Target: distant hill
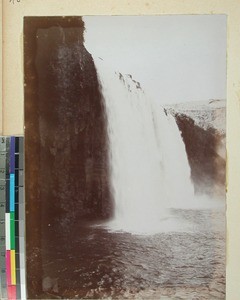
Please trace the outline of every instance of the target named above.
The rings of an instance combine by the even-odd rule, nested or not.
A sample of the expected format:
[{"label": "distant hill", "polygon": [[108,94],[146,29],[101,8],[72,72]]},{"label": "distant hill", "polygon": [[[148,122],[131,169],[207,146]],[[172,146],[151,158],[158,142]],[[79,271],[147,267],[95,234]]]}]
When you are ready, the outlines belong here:
[{"label": "distant hill", "polygon": [[181,103],[172,105],[167,105],[163,106],[167,109],[167,111],[174,115],[177,113],[179,114],[183,114],[189,117],[194,120],[195,124],[204,129],[215,128],[220,134],[225,135],[226,133],[226,100],[211,100],[207,101],[194,101],[185,103]]}]

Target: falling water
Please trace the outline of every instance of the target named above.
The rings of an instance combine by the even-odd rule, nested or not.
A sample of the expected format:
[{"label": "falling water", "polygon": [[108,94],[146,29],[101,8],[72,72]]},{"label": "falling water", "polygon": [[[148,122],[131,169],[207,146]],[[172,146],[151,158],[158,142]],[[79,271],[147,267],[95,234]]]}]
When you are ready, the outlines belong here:
[{"label": "falling water", "polygon": [[116,229],[130,231],[147,232],[153,229],[158,230],[169,215],[168,208],[185,208],[194,196],[193,187],[190,178],[190,169],[187,158],[184,144],[174,118],[166,114],[160,105],[152,101],[146,96],[139,83],[133,79],[131,75],[124,76],[120,73],[114,72],[102,61],[98,59],[94,59],[102,89],[102,94],[105,101],[108,125],[109,147],[109,153],[112,191],[115,203],[115,212],[111,226]]}]

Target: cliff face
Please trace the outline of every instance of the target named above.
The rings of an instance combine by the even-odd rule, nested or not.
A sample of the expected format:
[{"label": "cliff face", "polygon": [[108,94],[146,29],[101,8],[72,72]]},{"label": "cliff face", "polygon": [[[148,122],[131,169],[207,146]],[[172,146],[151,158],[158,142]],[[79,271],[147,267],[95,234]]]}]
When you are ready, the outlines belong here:
[{"label": "cliff face", "polygon": [[84,25],[81,18],[41,17],[27,17],[24,24],[25,86],[25,138],[26,160],[26,183],[27,241],[28,271],[30,295],[33,299],[40,288],[41,275],[37,274],[41,270],[42,249],[48,247],[48,243],[54,243],[54,233],[63,231],[69,232],[80,222],[87,219],[105,219],[111,216],[112,210],[112,204],[108,180],[108,164],[107,135],[105,111],[93,59],[83,45],[83,35]]},{"label": "cliff face", "polygon": [[51,211],[51,221],[56,213],[56,208],[61,216],[61,221],[64,226],[78,218],[86,217],[95,218],[104,218],[110,215],[109,205],[105,202],[109,201],[109,193],[107,181],[108,164],[107,155],[105,116],[103,103],[99,89],[96,72],[92,58],[83,45],[77,38],[79,34],[79,29],[61,29],[53,27],[47,30],[38,30],[38,50],[36,58],[36,63],[39,81],[39,125],[41,144],[41,155],[40,159],[42,196],[46,206],[43,211]]},{"label": "cliff face", "polygon": [[64,226],[77,218],[89,217],[94,218],[104,218],[109,217],[111,213],[110,196],[108,186],[108,174],[106,124],[104,106],[100,91],[95,68],[92,58],[83,45],[83,27],[58,27],[53,24],[45,29],[40,27],[36,29],[35,79],[26,76],[26,85],[30,79],[36,81],[36,90],[35,98],[26,97],[26,103],[34,101],[37,107],[37,116],[32,116],[31,109],[26,109],[26,136],[30,135],[30,124],[36,123],[40,140],[39,149],[39,159],[38,163],[40,195],[45,218],[49,218],[49,222],[60,221]]},{"label": "cliff face", "polygon": [[187,154],[191,170],[191,177],[195,188],[195,192],[199,194],[206,193],[212,196],[220,196],[225,197],[226,167],[226,147],[225,143],[226,137],[226,100],[210,100],[208,101],[195,101],[187,103],[181,103],[173,105],[166,105],[165,109],[167,113],[171,113],[175,118],[185,144]]}]

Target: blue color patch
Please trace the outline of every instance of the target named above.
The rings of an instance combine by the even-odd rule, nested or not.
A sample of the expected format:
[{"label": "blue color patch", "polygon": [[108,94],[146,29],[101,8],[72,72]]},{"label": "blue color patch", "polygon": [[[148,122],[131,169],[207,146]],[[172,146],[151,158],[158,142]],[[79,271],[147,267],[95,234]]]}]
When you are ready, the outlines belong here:
[{"label": "blue color patch", "polygon": [[15,137],[11,137],[10,140],[10,173],[14,173],[15,171]]}]

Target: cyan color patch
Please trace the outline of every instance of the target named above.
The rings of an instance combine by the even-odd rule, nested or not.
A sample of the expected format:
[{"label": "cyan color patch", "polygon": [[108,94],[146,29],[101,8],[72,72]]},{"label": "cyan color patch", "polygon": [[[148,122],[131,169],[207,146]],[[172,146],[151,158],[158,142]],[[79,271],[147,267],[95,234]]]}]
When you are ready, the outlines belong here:
[{"label": "cyan color patch", "polygon": [[11,212],[15,211],[15,174],[10,174],[10,212]]}]

